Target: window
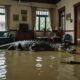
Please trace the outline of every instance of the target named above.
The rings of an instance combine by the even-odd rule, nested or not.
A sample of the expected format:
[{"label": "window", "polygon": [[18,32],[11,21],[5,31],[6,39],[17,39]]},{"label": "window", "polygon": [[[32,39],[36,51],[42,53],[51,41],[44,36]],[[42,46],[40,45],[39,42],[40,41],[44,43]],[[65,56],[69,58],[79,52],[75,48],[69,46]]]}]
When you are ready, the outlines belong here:
[{"label": "window", "polygon": [[46,30],[47,31],[51,31],[52,30],[50,24],[51,26],[50,22],[49,11],[45,10],[39,10],[37,11],[36,12],[36,21],[35,30],[38,31],[42,31]]},{"label": "window", "polygon": [[6,29],[5,24],[6,26],[5,14],[5,8],[4,7],[0,7],[0,31],[5,31]]}]

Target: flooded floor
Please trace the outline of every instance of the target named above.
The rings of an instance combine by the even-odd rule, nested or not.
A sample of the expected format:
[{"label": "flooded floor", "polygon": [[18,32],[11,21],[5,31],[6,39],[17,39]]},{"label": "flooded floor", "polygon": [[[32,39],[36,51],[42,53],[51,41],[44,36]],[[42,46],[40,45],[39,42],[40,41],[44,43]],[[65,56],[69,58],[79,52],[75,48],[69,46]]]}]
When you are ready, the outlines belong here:
[{"label": "flooded floor", "polygon": [[65,61],[69,62],[70,61],[80,61],[80,57],[79,53],[78,55],[73,54],[75,55],[65,52],[66,51],[59,52],[55,51],[57,52],[53,51],[41,51],[37,52],[23,51],[17,51],[13,50],[13,51],[4,50],[0,50],[0,80],[80,80],[80,64],[71,64],[65,63]]}]

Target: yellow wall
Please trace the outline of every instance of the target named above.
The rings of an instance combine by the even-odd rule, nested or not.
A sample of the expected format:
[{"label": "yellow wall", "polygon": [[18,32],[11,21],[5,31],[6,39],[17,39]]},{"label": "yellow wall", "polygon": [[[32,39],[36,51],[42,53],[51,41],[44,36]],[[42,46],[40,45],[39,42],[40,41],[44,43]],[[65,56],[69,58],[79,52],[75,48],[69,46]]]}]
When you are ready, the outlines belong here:
[{"label": "yellow wall", "polygon": [[[69,13],[71,13],[71,17],[72,21],[71,23],[70,20],[66,20],[65,18],[65,26],[66,30],[74,30],[74,6],[73,5],[79,2],[80,2],[80,0],[61,0],[56,6],[56,24],[55,24],[57,28],[59,22],[58,21],[58,9],[59,9],[65,6],[65,15]],[[74,32],[66,32],[72,35],[73,37],[73,43],[74,41]]]}]

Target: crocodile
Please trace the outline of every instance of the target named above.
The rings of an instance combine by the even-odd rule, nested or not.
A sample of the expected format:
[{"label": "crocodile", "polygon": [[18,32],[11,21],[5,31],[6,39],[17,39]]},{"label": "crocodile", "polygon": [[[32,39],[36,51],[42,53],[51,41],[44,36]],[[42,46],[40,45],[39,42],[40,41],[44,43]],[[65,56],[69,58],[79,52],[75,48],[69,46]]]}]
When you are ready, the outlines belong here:
[{"label": "crocodile", "polygon": [[59,46],[59,45],[55,43],[51,40],[38,40],[34,39],[36,40],[29,40],[17,41],[6,44],[2,45],[0,45],[0,49],[4,49],[13,50],[29,50],[34,51],[47,50],[45,51],[50,50],[54,50],[58,48]]}]

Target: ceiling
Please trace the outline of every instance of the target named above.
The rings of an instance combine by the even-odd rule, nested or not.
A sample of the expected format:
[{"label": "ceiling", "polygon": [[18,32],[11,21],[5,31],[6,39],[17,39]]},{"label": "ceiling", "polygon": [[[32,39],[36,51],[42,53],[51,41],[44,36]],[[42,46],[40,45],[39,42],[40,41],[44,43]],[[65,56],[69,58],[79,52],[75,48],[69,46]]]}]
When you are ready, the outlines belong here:
[{"label": "ceiling", "polygon": [[[33,2],[46,3],[55,4],[59,2],[61,0],[21,0],[19,1],[26,2]],[[18,1],[20,0],[16,0],[14,1]]]}]

